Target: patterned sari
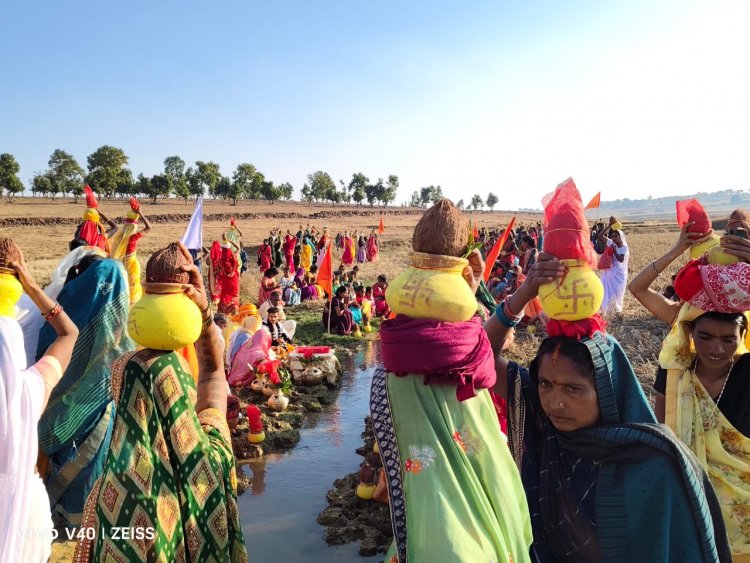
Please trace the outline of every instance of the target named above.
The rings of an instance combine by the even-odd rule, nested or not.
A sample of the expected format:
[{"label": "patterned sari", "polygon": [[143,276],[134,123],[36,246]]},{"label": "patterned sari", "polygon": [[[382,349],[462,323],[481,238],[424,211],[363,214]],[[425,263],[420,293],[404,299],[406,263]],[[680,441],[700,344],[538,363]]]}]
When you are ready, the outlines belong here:
[{"label": "patterned sari", "polygon": [[[116,364],[113,376],[113,394],[117,401],[117,416],[104,473],[87,501],[82,526],[95,526],[99,533],[94,541],[83,540],[77,545],[76,561],[175,561],[219,561],[246,562],[247,554],[237,511],[235,464],[226,417],[214,408],[195,413],[195,385],[184,360],[178,354],[143,350],[123,357]],[[144,538],[114,538],[105,532],[116,527],[144,530]]]},{"label": "patterned sari", "polygon": [[[49,468],[45,480],[55,521],[67,526],[79,526],[85,501],[94,484],[102,472],[114,421],[114,404],[111,393],[111,378],[112,364],[120,357],[136,347],[125,330],[129,311],[128,284],[121,264],[116,259],[93,261],[85,271],[64,286],[58,297],[59,302],[79,329],[79,336],[76,342],[70,364],[59,383],[52,390],[48,404],[39,421],[38,430],[40,448],[49,459]],[[57,336],[50,324],[45,324],[40,332],[36,359],[41,358]]]},{"label": "patterned sari", "polygon": [[[685,303],[672,330],[665,342],[659,361],[667,371],[665,422],[685,444],[689,446],[707,471],[720,502],[735,562],[750,561],[750,439],[739,432],[721,412],[696,375],[692,367],[694,358],[691,341],[689,323],[702,315],[704,311]],[[747,353],[747,348],[743,344],[737,353]]]}]

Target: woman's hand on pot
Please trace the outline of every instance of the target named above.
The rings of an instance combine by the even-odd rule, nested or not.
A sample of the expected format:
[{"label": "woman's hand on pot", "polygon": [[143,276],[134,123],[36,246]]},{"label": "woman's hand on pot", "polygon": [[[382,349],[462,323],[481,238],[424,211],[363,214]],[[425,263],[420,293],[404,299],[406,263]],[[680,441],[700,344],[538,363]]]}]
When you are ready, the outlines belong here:
[{"label": "woman's hand on pot", "polygon": [[553,255],[542,252],[538,254],[535,264],[531,267],[527,276],[519,290],[527,301],[533,298],[538,292],[539,287],[544,284],[551,282],[564,276],[566,272],[565,266]]},{"label": "woman's hand on pot", "polygon": [[41,291],[39,287],[31,274],[28,270],[23,256],[21,256],[19,260],[10,262],[10,267],[14,270],[23,289],[29,296],[36,291]]},{"label": "woman's hand on pot", "polygon": [[475,249],[466,257],[470,264],[464,268],[463,273],[464,278],[471,288],[472,293],[476,293],[477,290],[480,284],[483,279],[485,264],[483,257],[478,249]]},{"label": "woman's hand on pot", "polygon": [[202,275],[197,266],[192,262],[192,257],[187,249],[182,242],[177,242],[179,249],[188,261],[188,263],[181,266],[181,270],[189,274],[189,287],[185,293],[199,308],[203,312],[208,306],[208,301]]}]

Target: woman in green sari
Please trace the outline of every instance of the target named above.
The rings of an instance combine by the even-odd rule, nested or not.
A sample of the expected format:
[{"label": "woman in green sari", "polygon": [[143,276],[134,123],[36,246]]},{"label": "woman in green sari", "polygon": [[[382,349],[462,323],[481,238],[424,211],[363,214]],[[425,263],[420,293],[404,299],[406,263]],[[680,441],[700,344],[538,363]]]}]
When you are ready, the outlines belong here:
[{"label": "woman in green sari", "polygon": [[[148,349],[125,355],[116,363],[113,373],[112,390],[117,412],[110,448],[103,474],[87,501],[82,526],[97,529],[96,539],[78,542],[75,561],[248,561],[237,509],[235,465],[226,417],[227,389],[223,366],[221,333],[214,325],[199,270],[193,264],[188,251],[182,244],[174,274],[187,273],[190,281],[183,290],[202,312],[203,328],[196,345],[199,367],[197,390],[188,366],[179,353]],[[115,530],[126,530],[135,535],[115,534]],[[164,252],[175,251],[172,245]]]}]

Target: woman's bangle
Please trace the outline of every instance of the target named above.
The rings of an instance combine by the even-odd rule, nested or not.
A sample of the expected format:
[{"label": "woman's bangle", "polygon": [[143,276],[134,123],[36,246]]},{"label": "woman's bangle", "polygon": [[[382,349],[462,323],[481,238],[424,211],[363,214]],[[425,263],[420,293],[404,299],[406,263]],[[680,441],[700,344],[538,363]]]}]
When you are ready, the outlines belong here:
[{"label": "woman's bangle", "polygon": [[509,295],[504,299],[503,303],[505,307],[505,311],[509,317],[514,318],[520,318],[523,316],[522,313],[515,313],[511,308],[509,302],[510,298],[512,294],[510,295]]},{"label": "woman's bangle", "polygon": [[205,309],[201,310],[202,326],[201,334],[205,334],[211,327],[214,323],[213,317],[209,304]]},{"label": "woman's bangle", "polygon": [[513,328],[519,324],[522,317],[514,316],[508,314],[507,309],[506,302],[504,301],[498,305],[495,310],[495,315],[500,323],[504,325],[507,328]]},{"label": "woman's bangle", "polygon": [[658,270],[655,264],[655,261],[652,261],[651,265],[657,277],[659,276],[661,272]]},{"label": "woman's bangle", "polygon": [[63,311],[62,306],[57,302],[52,309],[46,314],[42,313],[42,315],[46,321],[50,321],[59,316]]}]

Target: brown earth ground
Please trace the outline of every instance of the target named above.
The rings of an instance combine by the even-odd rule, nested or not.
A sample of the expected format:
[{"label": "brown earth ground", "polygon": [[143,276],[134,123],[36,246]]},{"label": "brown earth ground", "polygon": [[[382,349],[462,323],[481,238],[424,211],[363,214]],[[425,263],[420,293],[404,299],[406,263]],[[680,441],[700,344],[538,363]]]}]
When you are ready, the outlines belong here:
[{"label": "brown earth ground", "polygon": [[[256,302],[260,276],[255,266],[255,249],[272,228],[295,230],[310,223],[320,229],[327,225],[332,233],[345,230],[355,230],[368,233],[377,226],[382,212],[386,232],[380,236],[381,254],[378,264],[364,264],[361,277],[366,282],[373,282],[381,272],[391,279],[407,266],[412,233],[422,211],[418,209],[315,205],[288,203],[241,202],[235,207],[224,201],[204,201],[204,245],[219,237],[229,226],[229,217],[235,216],[244,235],[243,241],[250,249],[251,270],[242,277],[241,296],[243,301]],[[39,198],[21,198],[12,204],[0,203],[0,236],[11,236],[24,252],[32,273],[42,285],[48,282],[50,272],[67,252],[67,244],[72,237],[84,207],[82,202],[75,204],[70,200],[51,201]],[[653,395],[652,387],[659,348],[668,327],[653,318],[627,293],[622,317],[610,319],[609,330],[622,344],[631,360],[649,398]],[[632,276],[669,249],[678,236],[675,225],[653,222],[625,222],[624,228],[631,251],[630,271]],[[147,217],[154,219],[153,231],[138,244],[140,258],[144,265],[150,253],[182,235],[194,205],[171,200],[153,205],[144,201],[143,210]],[[539,343],[538,335],[520,333],[510,355],[521,362],[529,363]],[[478,226],[492,228],[506,225],[512,214],[508,212],[475,212],[470,214]],[[125,201],[106,201],[101,202],[101,209],[110,217],[123,217],[129,208]],[[68,544],[56,544],[52,561],[67,562],[72,555]],[[659,278],[658,287],[663,287],[679,267],[676,263]],[[539,215],[518,214],[518,222],[525,223],[542,219]],[[288,318],[295,318],[294,308],[289,310]],[[336,266],[341,256],[335,254]]]}]

